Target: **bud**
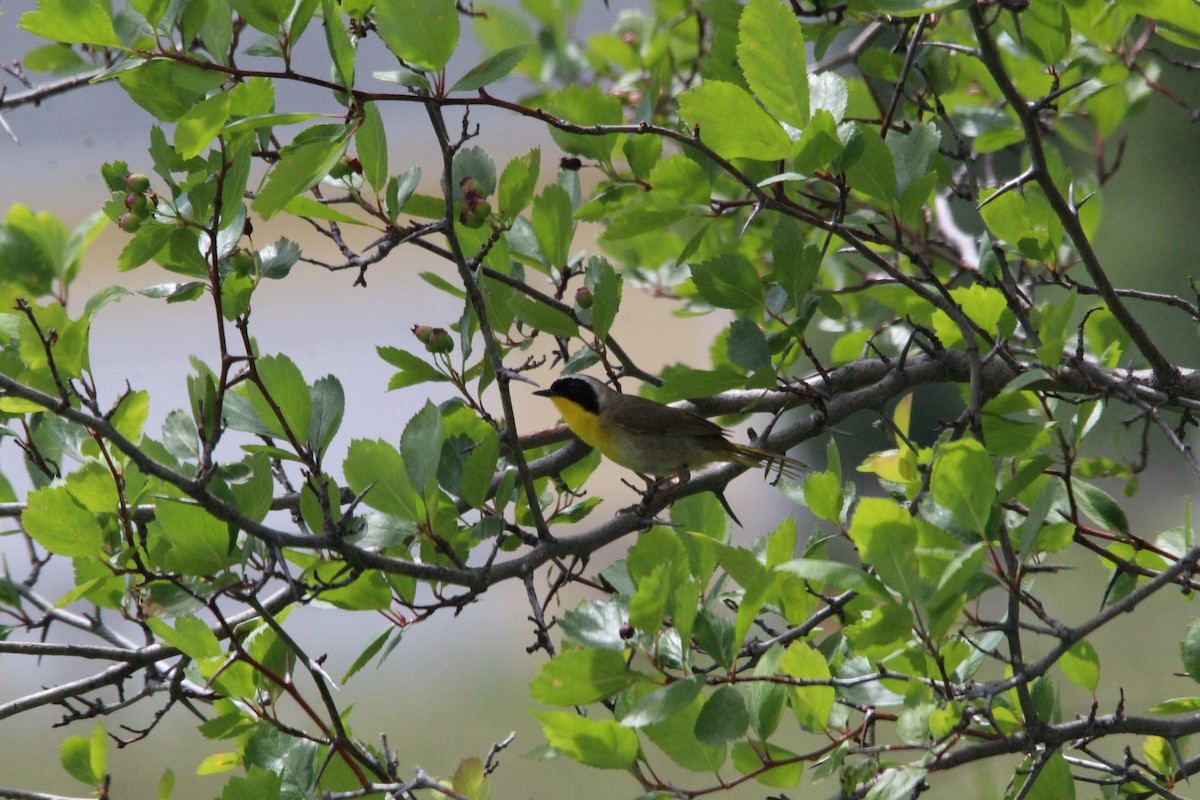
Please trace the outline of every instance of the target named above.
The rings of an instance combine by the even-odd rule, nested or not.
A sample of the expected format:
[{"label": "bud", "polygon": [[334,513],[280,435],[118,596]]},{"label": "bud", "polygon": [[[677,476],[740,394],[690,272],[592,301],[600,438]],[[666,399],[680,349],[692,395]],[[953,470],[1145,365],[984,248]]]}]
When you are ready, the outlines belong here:
[{"label": "bud", "polygon": [[117,224],[125,231],[129,233],[135,232],[140,226],[142,219],[131,211],[122,215]]},{"label": "bud", "polygon": [[482,187],[474,177],[466,176],[460,180],[460,188],[465,198],[470,201],[472,197],[479,198],[483,197]]},{"label": "bud", "polygon": [[582,309],[589,309],[593,304],[593,293],[586,287],[579,287],[575,294],[575,302],[578,307]]},{"label": "bud", "polygon": [[480,228],[486,221],[492,212],[492,208],[488,202],[484,201],[476,201],[474,202],[469,202],[465,208],[459,213],[459,221],[465,226],[469,228]]},{"label": "bud", "polygon": [[130,192],[141,194],[149,190],[150,186],[150,181],[147,175],[138,173],[127,175],[126,181],[126,185]]},{"label": "bud", "polygon": [[255,270],[255,258],[253,252],[243,249],[237,249],[230,256],[231,266],[235,273],[242,275],[250,275]]},{"label": "bud", "polygon": [[434,328],[431,333],[429,340],[426,344],[426,349],[431,353],[449,353],[453,351],[454,347],[454,342],[452,337],[445,329],[439,328]]},{"label": "bud", "polygon": [[581,159],[577,157],[565,157],[560,160],[560,169],[568,171],[577,171],[581,169],[582,165]]},{"label": "bud", "polygon": [[150,204],[145,195],[134,193],[128,193],[125,199],[125,207],[132,213],[139,218],[144,219],[149,215],[150,209]]}]

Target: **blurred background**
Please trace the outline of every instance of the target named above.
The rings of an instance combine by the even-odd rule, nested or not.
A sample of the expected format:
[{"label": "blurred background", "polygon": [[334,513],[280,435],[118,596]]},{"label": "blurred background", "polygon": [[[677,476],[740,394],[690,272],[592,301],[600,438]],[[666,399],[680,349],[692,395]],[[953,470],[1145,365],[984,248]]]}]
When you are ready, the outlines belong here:
[{"label": "blurred background", "polygon": [[[514,730],[517,736],[494,779],[494,797],[635,797],[636,785],[627,776],[592,770],[561,758],[551,764],[520,757],[543,740],[527,709],[531,704],[527,685],[545,654],[526,655],[534,638],[523,586],[498,586],[456,618],[445,613],[411,629],[382,667],[369,666],[338,693],[342,706],[356,705],[351,721],[359,738],[372,741],[385,732],[404,772],[418,765],[433,775],[449,775],[463,756],[481,755]],[[338,464],[352,438],[383,438],[397,443],[405,422],[428,399],[445,400],[449,392],[424,386],[386,393],[392,368],[375,356],[375,345],[414,346],[409,329],[415,324],[449,326],[461,308],[417,277],[421,271],[451,272],[426,252],[410,247],[369,271],[366,288],[353,286],[354,275],[298,264],[287,281],[266,283],[255,295],[252,328],[263,352],[288,352],[310,381],[333,372],[346,388],[347,412],[329,463]],[[1187,124],[1186,113],[1155,96],[1146,113],[1129,125],[1122,168],[1105,189],[1105,220],[1096,246],[1118,285],[1191,297],[1187,279],[1200,274],[1193,234],[1200,205],[1200,127]],[[76,91],[4,114],[16,140],[0,132],[0,214],[16,203],[52,213],[72,228],[108,198],[99,171],[103,162],[124,160],[136,171],[149,172],[149,117],[111,83]],[[128,383],[151,391],[150,431],[156,430],[169,411],[186,405],[187,355],[214,363],[218,353],[207,302],[167,306],[164,301],[134,295],[102,311],[92,329],[92,362],[101,396],[112,398]],[[1188,680],[1180,678],[1176,644],[1192,612],[1177,597],[1154,600],[1159,630],[1145,630],[1145,615],[1108,627],[1095,643],[1103,657],[1115,652],[1129,662],[1103,661],[1100,708],[1111,711],[1123,687],[1130,709],[1162,697],[1164,684],[1176,680],[1179,696],[1196,693]],[[176,771],[178,798],[215,796],[225,778],[194,775],[199,759],[228,749],[228,743],[205,741],[195,730],[196,720],[177,708],[148,739],[110,755],[113,797],[151,797],[165,768]],[[708,367],[707,343],[729,320],[718,313],[704,320],[674,318],[668,306],[626,287],[624,309],[613,332],[640,365],[654,370],[673,361]],[[58,748],[64,736],[90,734],[93,722],[58,730],[56,709],[0,720],[0,785],[74,795],[83,789],[58,767]],[[287,625],[311,654],[328,653],[327,672],[338,678],[386,622],[368,615],[301,609]],[[1200,499],[1195,477],[1163,448],[1129,508],[1135,529],[1145,536],[1183,524],[1184,496]],[[151,265],[120,275],[114,265],[127,234],[110,227],[91,249],[70,300],[76,313],[91,293],[113,283],[135,290],[177,278]],[[543,181],[550,179],[559,154],[540,125],[481,111],[471,118],[483,128],[479,143],[501,166],[512,156],[542,147]],[[392,172],[422,166],[424,193],[437,193],[436,151],[426,118],[385,106]],[[734,534],[739,545],[793,514],[807,533],[811,518],[747,474],[729,495],[747,528]],[[41,662],[0,657],[0,702],[92,672],[50,659]],[[1070,620],[1094,613],[1105,577],[1093,561],[1079,556],[1074,570],[1053,577],[1061,607],[1050,609]],[[1192,367],[1200,360],[1200,339],[1190,321],[1154,311],[1150,324],[1171,355]],[[8,0],[0,17],[0,58],[6,65],[39,43],[16,28],[22,13],[35,7],[33,0]],[[301,242],[307,254],[322,259],[327,241],[282,216],[255,231],[258,247],[283,235]],[[939,782],[933,796],[1000,797],[1004,789],[984,770]],[[588,0],[578,33],[608,30],[633,2]],[[914,405],[914,426],[927,440],[952,391],[923,391]],[[619,470],[605,463],[593,491],[608,499],[596,514],[633,502]],[[840,443],[846,465],[885,444],[864,419]],[[554,410],[517,384],[522,431],[554,424]],[[279,110],[330,109],[330,100],[280,85]],[[17,448],[0,443],[0,468],[20,491],[28,484]],[[0,548],[14,577],[23,575],[26,554],[15,537],[4,537]],[[481,55],[464,25],[464,43],[450,68],[465,71]],[[1062,681],[1067,712],[1086,711],[1091,702]],[[146,704],[120,719],[135,728],[148,724],[155,708]],[[1128,452],[1128,432],[1110,422],[1112,452]],[[323,51],[310,53],[299,69],[324,74]],[[1197,80],[1171,87],[1199,103]],[[573,606],[581,595],[565,594],[555,614]],[[805,459],[820,464],[824,447],[818,441]],[[750,786],[732,797],[762,797],[766,790]],[[511,84],[496,91],[519,97],[523,87]],[[544,387],[556,376],[548,367],[537,377]],[[360,68],[359,75],[390,67],[382,62]],[[861,476],[860,493],[873,491],[870,476]],[[23,88],[3,75],[9,94]],[[60,627],[49,640],[66,639]]]}]

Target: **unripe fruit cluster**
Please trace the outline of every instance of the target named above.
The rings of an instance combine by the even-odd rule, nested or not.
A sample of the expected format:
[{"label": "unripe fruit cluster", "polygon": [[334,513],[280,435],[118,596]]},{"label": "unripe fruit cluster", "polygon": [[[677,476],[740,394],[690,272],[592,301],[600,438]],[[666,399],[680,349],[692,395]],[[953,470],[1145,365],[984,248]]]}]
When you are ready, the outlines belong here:
[{"label": "unripe fruit cluster", "polygon": [[459,221],[468,228],[480,228],[492,213],[492,207],[484,198],[482,187],[473,177],[464,177],[460,183],[466,204],[461,207],[458,216]]},{"label": "unripe fruit cluster", "polygon": [[150,179],[145,174],[135,173],[127,176],[125,182],[128,193],[125,198],[126,213],[121,216],[118,222],[119,226],[127,232],[134,233],[146,219],[153,213],[158,203],[158,196],[150,190]]}]

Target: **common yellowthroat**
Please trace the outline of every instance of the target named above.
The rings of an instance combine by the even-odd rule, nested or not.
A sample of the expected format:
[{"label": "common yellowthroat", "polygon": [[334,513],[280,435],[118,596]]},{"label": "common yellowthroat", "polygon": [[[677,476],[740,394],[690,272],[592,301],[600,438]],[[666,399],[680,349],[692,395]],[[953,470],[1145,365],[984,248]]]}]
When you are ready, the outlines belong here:
[{"label": "common yellowthroat", "polygon": [[781,454],[728,441],[724,428],[696,414],[633,395],[621,394],[591,376],[575,375],[557,379],[550,388],[533,393],[551,399],[567,426],[585,443],[597,449],[611,460],[640,474],[662,478],[679,474],[684,482],[691,470],[716,462],[730,462],[745,466],[767,466],[777,468],[784,475],[795,478],[808,467],[804,463]]}]

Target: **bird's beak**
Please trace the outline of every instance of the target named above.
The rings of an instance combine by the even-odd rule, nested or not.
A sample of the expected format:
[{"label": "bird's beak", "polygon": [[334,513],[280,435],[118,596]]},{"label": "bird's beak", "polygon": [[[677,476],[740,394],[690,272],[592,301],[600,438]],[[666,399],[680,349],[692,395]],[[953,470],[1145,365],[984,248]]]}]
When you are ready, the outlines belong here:
[{"label": "bird's beak", "polygon": [[531,393],[537,396],[549,397],[551,398],[556,396],[552,389],[543,389]]}]

